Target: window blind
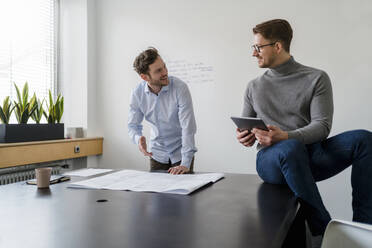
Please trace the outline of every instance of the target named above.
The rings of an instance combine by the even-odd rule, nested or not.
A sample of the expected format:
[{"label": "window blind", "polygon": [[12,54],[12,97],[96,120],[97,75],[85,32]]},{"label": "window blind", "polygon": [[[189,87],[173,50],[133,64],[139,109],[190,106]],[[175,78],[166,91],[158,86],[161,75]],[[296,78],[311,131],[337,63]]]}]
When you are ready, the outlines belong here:
[{"label": "window blind", "polygon": [[[29,99],[35,93],[40,100],[47,99],[49,89],[55,96],[56,82],[56,72],[57,68],[56,63],[56,22],[57,18],[56,4],[56,0],[0,0],[0,105],[6,96],[10,96],[12,100],[16,100],[16,91],[14,85],[15,82],[21,90],[26,82],[28,82],[29,90]],[[10,123],[17,123],[13,113]]]}]

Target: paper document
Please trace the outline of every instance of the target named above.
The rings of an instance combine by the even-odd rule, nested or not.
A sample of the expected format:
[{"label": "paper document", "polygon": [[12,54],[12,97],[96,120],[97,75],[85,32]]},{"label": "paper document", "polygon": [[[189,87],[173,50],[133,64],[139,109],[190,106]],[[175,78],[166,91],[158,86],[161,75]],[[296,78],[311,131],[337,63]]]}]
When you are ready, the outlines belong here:
[{"label": "paper document", "polygon": [[159,173],[129,170],[123,170],[118,172],[82,181],[69,184],[68,187],[79,188],[99,189],[116,190],[127,190],[141,192],[152,192],[167,193],[182,194],[186,195],[211,182],[213,183],[224,177],[223,173],[188,174],[184,175],[173,175],[166,173]]},{"label": "paper document", "polygon": [[74,170],[63,173],[63,175],[73,176],[88,177],[94,175],[105,173],[113,170],[111,169],[104,169],[86,168],[88,169],[84,169]]}]

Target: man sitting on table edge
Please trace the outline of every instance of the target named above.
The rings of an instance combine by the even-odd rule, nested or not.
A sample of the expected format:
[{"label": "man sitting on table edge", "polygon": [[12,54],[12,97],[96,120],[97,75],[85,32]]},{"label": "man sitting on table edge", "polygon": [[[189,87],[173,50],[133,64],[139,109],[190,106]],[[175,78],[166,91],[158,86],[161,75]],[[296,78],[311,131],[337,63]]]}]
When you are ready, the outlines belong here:
[{"label": "man sitting on table edge", "polygon": [[237,129],[237,139],[243,146],[250,147],[257,141],[258,152],[256,159],[257,174],[266,182],[274,184],[287,184],[301,202],[301,211],[304,215],[313,235],[320,237],[324,234],[325,229],[331,218],[324,205],[317,187],[316,182],[330,178],[352,165],[351,183],[353,190],[352,195],[353,221],[372,224],[372,132],[365,130],[357,130],[349,131],[327,138],[331,129],[333,114],[333,100],[331,82],[326,72],[300,64],[290,55],[290,45],[293,33],[290,25],[286,20],[276,19],[256,25],[253,29],[254,39],[253,56],[257,58],[259,68],[269,68],[263,74],[249,82],[244,95],[243,117],[260,117],[268,126],[269,131],[254,129],[250,132]]}]

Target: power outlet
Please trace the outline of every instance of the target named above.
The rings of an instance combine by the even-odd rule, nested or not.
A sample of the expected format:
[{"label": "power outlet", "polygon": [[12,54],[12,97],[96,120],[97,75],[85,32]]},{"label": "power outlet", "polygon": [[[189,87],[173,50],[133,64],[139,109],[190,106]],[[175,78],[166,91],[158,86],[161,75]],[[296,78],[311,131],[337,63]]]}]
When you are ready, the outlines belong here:
[{"label": "power outlet", "polygon": [[80,153],[80,147],[81,146],[77,145],[75,146],[74,147],[74,152],[76,153]]}]

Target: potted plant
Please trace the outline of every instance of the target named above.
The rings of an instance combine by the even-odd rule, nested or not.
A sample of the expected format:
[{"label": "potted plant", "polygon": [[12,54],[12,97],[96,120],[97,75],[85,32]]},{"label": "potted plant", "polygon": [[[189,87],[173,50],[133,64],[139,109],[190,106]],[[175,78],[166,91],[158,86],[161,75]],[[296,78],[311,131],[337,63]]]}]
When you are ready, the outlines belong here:
[{"label": "potted plant", "polygon": [[12,102],[9,101],[9,96],[8,96],[4,99],[3,104],[3,106],[0,106],[0,119],[3,124],[8,124],[9,122],[10,117],[12,112],[13,112],[14,108],[14,105],[12,108]]},{"label": "potted plant", "polygon": [[[26,82],[21,93],[17,85],[15,84],[17,96],[17,101],[14,101],[13,104],[9,101],[9,97],[6,97],[0,111],[0,116],[3,124],[0,124],[0,143],[35,141],[62,139],[64,138],[64,124],[60,123],[63,112],[63,97],[59,94],[55,102],[53,100],[51,92],[49,90],[49,98],[48,113],[46,113],[43,107],[44,100],[40,102],[35,93],[29,101],[28,86],[27,82]],[[9,124],[9,119],[13,111],[15,113],[18,124]],[[40,124],[43,114],[49,123],[44,124]],[[37,123],[34,124],[29,124],[27,123],[30,117]]]},{"label": "potted plant", "polygon": [[16,90],[18,101],[18,102],[14,101],[15,111],[16,117],[19,124],[27,124],[28,120],[34,112],[35,111],[37,106],[36,103],[36,95],[34,95],[31,99],[29,103],[28,98],[28,83],[26,82],[24,86],[22,92],[22,96],[17,85],[15,84],[14,83]]},{"label": "potted plant", "polygon": [[36,103],[36,108],[32,115],[31,116],[32,119],[38,124],[40,124],[41,118],[43,117],[44,111],[43,107],[44,99],[41,103],[39,99],[38,99]]},{"label": "potted plant", "polygon": [[44,115],[48,122],[49,123],[60,123],[61,118],[63,114],[64,108],[64,98],[60,95],[62,94],[58,94],[56,101],[54,103],[53,100],[52,95],[50,89],[49,92],[49,105],[47,104],[48,113],[44,111]]}]

